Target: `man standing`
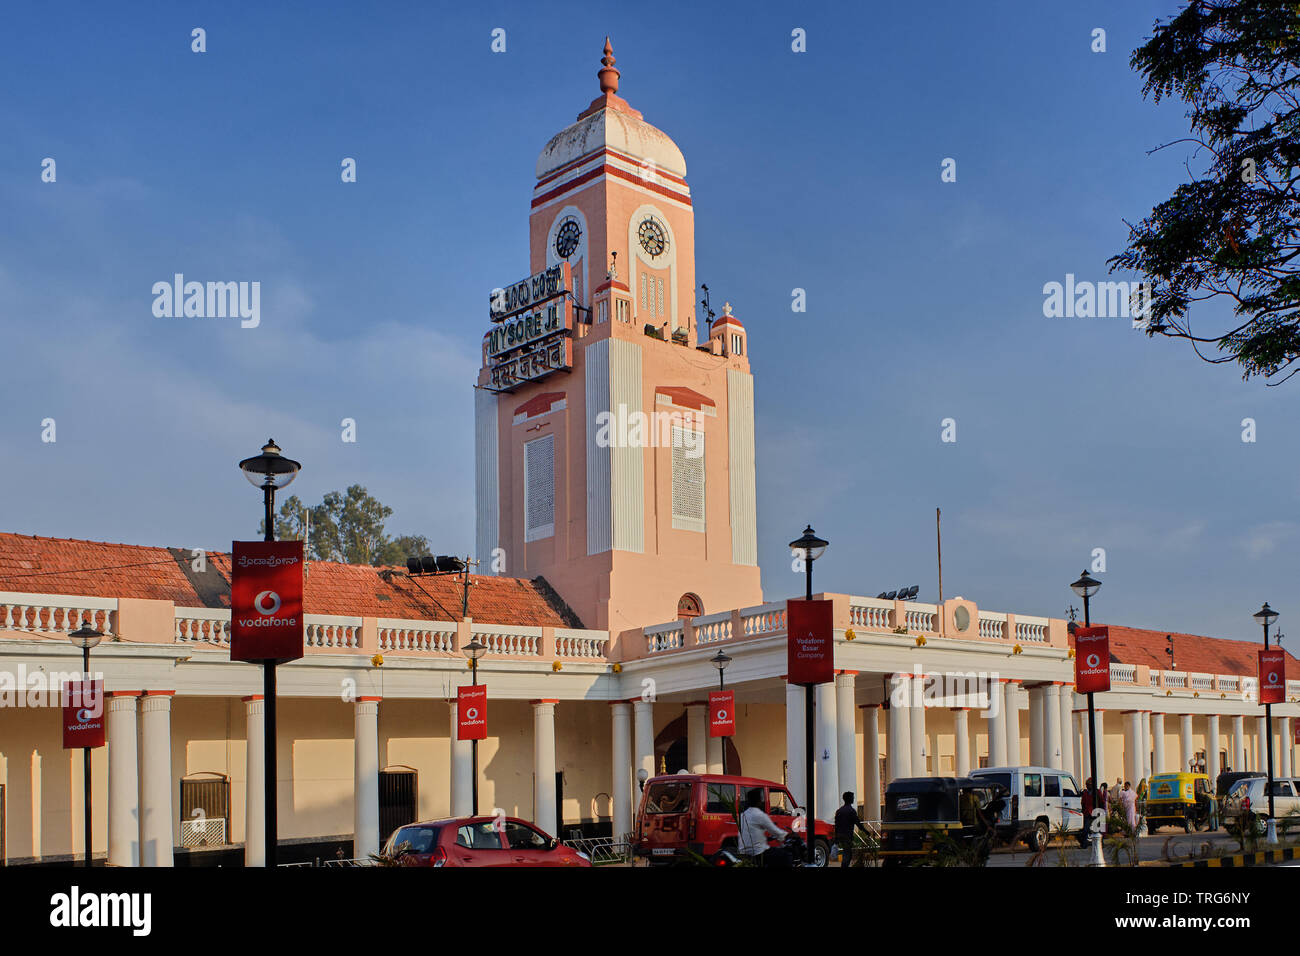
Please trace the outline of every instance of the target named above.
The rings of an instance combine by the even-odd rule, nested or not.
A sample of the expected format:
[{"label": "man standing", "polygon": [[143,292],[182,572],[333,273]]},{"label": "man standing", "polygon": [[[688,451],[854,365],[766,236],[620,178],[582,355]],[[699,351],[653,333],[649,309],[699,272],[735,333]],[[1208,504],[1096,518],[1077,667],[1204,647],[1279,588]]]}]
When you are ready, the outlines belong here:
[{"label": "man standing", "polygon": [[842,795],[843,804],[836,812],[834,817],[835,841],[839,848],[841,857],[841,868],[850,866],[853,853],[855,829],[859,826],[860,821],[854,805],[855,793],[845,791]]}]

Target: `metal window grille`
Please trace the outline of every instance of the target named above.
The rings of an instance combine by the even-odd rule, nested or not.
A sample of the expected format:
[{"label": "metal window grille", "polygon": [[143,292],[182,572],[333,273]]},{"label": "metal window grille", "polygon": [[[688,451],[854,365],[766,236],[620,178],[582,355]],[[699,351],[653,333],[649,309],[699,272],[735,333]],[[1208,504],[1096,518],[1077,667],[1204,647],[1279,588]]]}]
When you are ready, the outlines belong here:
[{"label": "metal window grille", "polygon": [[526,524],[525,531],[525,540],[529,542],[552,536],[554,532],[554,435],[549,435],[525,443],[524,469],[525,497],[524,507]]},{"label": "metal window grille", "polygon": [[691,447],[687,449],[686,430],[675,425],[672,430],[672,526],[676,529],[704,532],[705,528],[705,497],[704,432],[693,430]]}]

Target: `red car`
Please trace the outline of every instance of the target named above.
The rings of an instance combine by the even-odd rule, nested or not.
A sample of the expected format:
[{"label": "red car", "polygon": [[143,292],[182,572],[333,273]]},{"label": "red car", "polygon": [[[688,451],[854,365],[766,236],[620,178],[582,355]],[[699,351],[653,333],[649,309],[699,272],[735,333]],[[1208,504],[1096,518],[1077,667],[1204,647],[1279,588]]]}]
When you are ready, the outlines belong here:
[{"label": "red car", "polygon": [[[736,851],[738,843],[737,815],[746,805],[747,794],[754,789],[762,790],[762,807],[778,827],[800,833],[802,823],[795,800],[784,785],[763,779],[724,775],[675,774],[650,778],[644,787],[636,821],[635,853],[653,864],[674,863],[693,852],[708,860],[724,849]],[[815,866],[826,866],[834,836],[833,825],[817,820],[814,832]]]},{"label": "red car", "polygon": [[511,817],[477,816],[407,824],[397,829],[386,842],[382,855],[394,858],[403,866],[464,867],[526,866],[587,867],[592,864],[586,855],[562,844],[530,823]]}]

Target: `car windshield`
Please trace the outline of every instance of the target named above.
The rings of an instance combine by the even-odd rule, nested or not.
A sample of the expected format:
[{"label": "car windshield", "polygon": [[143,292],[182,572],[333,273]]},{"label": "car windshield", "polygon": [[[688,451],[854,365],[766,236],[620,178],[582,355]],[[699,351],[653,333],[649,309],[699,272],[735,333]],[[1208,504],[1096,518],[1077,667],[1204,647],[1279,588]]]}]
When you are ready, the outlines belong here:
[{"label": "car windshield", "polygon": [[651,783],[646,789],[645,812],[653,815],[685,813],[689,808],[693,786],[691,781],[671,781]]},{"label": "car windshield", "polygon": [[426,854],[431,852],[437,840],[438,828],[426,826],[407,826],[399,829],[391,836],[385,849],[386,854],[391,855],[405,844],[404,852],[416,854]]}]

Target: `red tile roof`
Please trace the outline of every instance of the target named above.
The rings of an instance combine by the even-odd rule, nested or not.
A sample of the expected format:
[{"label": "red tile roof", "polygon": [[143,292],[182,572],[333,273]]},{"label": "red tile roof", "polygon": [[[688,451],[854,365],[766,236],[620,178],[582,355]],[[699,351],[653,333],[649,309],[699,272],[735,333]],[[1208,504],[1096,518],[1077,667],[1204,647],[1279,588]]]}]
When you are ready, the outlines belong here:
[{"label": "red tile roof", "polygon": [[[1257,670],[1257,654],[1263,643],[1209,637],[1173,632],[1108,625],[1112,661],[1127,664],[1144,665],[1156,670],[1171,670],[1170,659],[1166,652],[1166,635],[1172,636],[1174,644],[1174,661],[1177,671],[1233,675],[1254,675]],[[1300,678],[1300,661],[1287,651],[1289,677]]]},{"label": "red tile roof", "polygon": [[[230,554],[207,552],[205,573],[193,572],[191,550],[42,537],[0,532],[0,591],[166,600],[180,607],[230,607]],[[307,565],[304,599],[306,613],[415,619],[454,620],[460,618],[462,585],[460,576],[407,577],[405,569],[311,561]],[[469,616],[481,623],[532,626],[582,626],[542,578],[532,580],[484,575],[470,575]]]}]

